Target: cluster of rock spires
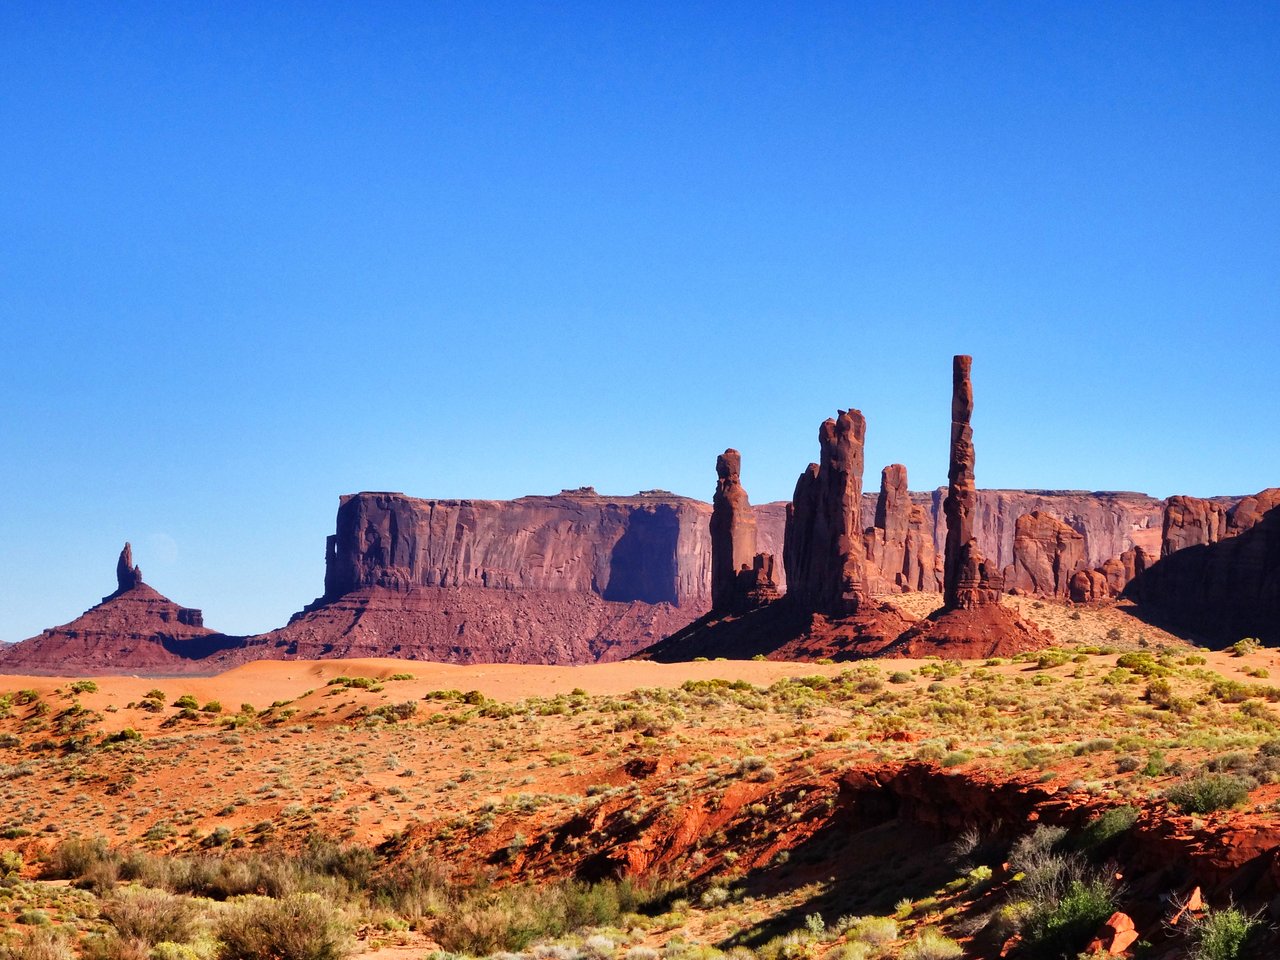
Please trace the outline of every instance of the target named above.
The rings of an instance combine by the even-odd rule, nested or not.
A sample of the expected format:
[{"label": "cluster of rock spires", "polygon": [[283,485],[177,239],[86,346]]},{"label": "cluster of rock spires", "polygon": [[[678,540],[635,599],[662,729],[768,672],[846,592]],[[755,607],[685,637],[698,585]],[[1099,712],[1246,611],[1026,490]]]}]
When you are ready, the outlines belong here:
[{"label": "cluster of rock spires", "polygon": [[[906,467],[894,464],[883,471],[873,527],[861,526],[866,421],[860,410],[842,410],[819,429],[820,460],[802,471],[787,511],[784,556],[787,590],[782,598],[758,589],[758,572],[772,567],[772,558],[755,552],[756,527],[739,480],[740,455],[729,449],[717,462],[718,483],[712,520],[712,566],[722,587],[713,591],[713,610],[705,617],[639,655],[674,661],[695,656],[737,656],[762,654],[779,659],[813,656],[918,655],[939,647],[957,656],[1008,654],[1048,644],[1049,639],[1001,605],[1002,577],[984,557],[973,530],[977,501],[971,421],[973,398],[969,356],[954,358],[949,484],[944,506],[948,529],[941,573],[945,598],[941,612],[919,622],[878,595],[937,585],[937,560],[924,546],[922,514],[915,514],[907,494]],[[754,593],[737,588],[738,578],[757,587]]]},{"label": "cluster of rock spires", "polygon": [[[792,501],[753,507],[741,482],[741,456],[729,449],[717,459],[717,486],[711,505],[659,491],[607,498],[588,488],[510,501],[421,500],[394,493],[365,493],[341,497],[335,535],[327,539],[325,593],[280,629],[252,637],[230,637],[205,628],[200,610],[175,604],[147,585],[127,543],[116,564],[117,590],[76,620],[0,650],[0,668],[26,672],[214,672],[252,659],[381,656],[464,662],[578,663],[622,658],[644,649],[655,659],[763,654],[783,659],[880,654],[988,656],[1041,645],[1047,640],[999,603],[1004,590],[1083,604],[1128,597],[1141,615],[1209,642],[1229,643],[1248,635],[1280,643],[1280,487],[1243,498],[1172,497],[1164,503],[1139,494],[975,489],[970,357],[954,358],[948,488],[930,493],[910,493],[905,466],[885,466],[877,495],[862,494],[866,421],[858,410],[841,411],[819,428],[819,460],[800,474]],[[894,593],[941,590],[944,607],[925,621],[916,621],[889,602]]]}]

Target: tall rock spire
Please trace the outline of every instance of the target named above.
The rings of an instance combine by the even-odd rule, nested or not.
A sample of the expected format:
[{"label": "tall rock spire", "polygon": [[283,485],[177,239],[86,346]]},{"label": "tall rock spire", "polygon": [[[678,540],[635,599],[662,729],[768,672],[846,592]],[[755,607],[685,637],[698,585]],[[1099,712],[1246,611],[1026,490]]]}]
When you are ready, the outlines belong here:
[{"label": "tall rock spire", "polygon": [[974,533],[975,512],[978,500],[974,472],[975,456],[971,420],[974,403],[970,374],[972,358],[966,354],[953,357],[953,383],[948,492],[943,505],[947,526],[944,562],[944,606],[949,609],[961,609],[997,602],[1002,578],[990,570],[978,546]]},{"label": "tall rock spire", "polygon": [[119,557],[116,572],[118,586],[117,593],[122,593],[132,589],[139,584],[143,582],[141,569],[133,564],[131,544],[126,541]]},{"label": "tall rock spire", "polygon": [[712,554],[711,587],[712,609],[729,610],[737,606],[739,572],[752,569],[756,552],[757,530],[755,517],[746,492],[740,481],[741,456],[737,450],[729,449],[717,457],[716,470],[718,479],[714,496],[710,528]]}]

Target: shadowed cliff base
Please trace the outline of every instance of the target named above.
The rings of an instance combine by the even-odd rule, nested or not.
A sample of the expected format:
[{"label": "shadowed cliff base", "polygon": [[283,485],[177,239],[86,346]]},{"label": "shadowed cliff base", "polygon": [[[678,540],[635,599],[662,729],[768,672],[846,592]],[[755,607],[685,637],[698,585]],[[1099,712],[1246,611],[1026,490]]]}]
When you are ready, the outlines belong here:
[{"label": "shadowed cliff base", "polygon": [[1009,657],[1025,651],[1045,648],[1053,644],[1053,636],[1024,621],[1016,612],[998,603],[971,610],[938,610],[922,621],[887,602],[872,602],[849,617],[827,617],[784,599],[744,613],[711,613],[632,658],[674,663],[699,658],[749,659],[758,656],[780,661],[829,659],[840,662],[875,657],[904,658],[942,657],[961,659]]}]

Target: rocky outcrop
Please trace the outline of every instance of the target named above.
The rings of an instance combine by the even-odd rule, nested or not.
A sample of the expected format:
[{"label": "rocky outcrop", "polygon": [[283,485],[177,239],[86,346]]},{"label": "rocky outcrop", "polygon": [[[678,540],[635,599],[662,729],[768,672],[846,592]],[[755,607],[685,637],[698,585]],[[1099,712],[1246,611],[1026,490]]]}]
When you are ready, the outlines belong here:
[{"label": "rocky outcrop", "polygon": [[1217,543],[1226,533],[1226,511],[1221,504],[1214,501],[1188,496],[1173,496],[1166,502],[1163,521],[1161,551],[1162,558],[1191,546]]},{"label": "rocky outcrop", "polygon": [[[1140,613],[1179,632],[1190,633],[1212,643],[1228,644],[1250,636],[1272,643],[1280,643],[1280,489],[1273,488],[1241,501],[1223,517],[1220,539],[1195,543],[1168,553],[1129,583],[1126,594],[1137,601]],[[1201,507],[1206,501],[1188,503],[1192,498],[1171,498],[1166,531],[1210,535],[1217,521],[1214,512]]]},{"label": "rocky outcrop", "polygon": [[1086,566],[1084,536],[1057,518],[1045,512],[1037,511],[1018,517],[1014,545],[1014,561],[1005,577],[1008,590],[1039,596],[1065,599],[1069,594],[1071,579]]},{"label": "rocky outcrop", "polygon": [[1255,495],[1244,497],[1227,511],[1227,536],[1235,536],[1250,530],[1264,519],[1266,515],[1280,505],[1280,487],[1266,489]]},{"label": "rocky outcrop", "polygon": [[804,609],[832,616],[853,615],[870,597],[861,524],[863,456],[866,423],[860,411],[848,410],[822,424],[819,431],[820,463],[810,464],[799,477],[787,515],[784,551],[788,595]]},{"label": "rocky outcrop", "polygon": [[239,639],[227,637],[203,626],[201,610],[179,606],[142,581],[140,569],[133,565],[131,547],[126,544],[117,564],[117,590],[75,620],[0,650],[0,671],[39,674],[95,674],[125,672],[155,673],[213,672],[206,659],[240,643]]},{"label": "rocky outcrop", "polygon": [[709,526],[712,552],[711,587],[711,603],[713,609],[729,609],[733,606],[737,576],[742,569],[749,569],[756,552],[756,527],[755,518],[747,494],[740,481],[741,456],[737,450],[728,449],[717,458],[716,469],[718,479],[712,503],[712,513]]},{"label": "rocky outcrop", "polygon": [[873,592],[877,594],[917,591],[935,591],[941,589],[941,570],[934,544],[931,522],[925,508],[914,502],[908,489],[907,471],[905,465],[893,464],[882,469],[880,491],[875,501],[872,525],[867,528],[864,537]]},{"label": "rocky outcrop", "polygon": [[[1084,536],[1087,566],[1095,567],[1133,547],[1141,546],[1154,554],[1160,551],[1164,501],[1140,493],[1104,491],[979,489],[972,531],[983,554],[1001,569],[1012,565],[1017,518],[1038,511],[1052,514]],[[946,487],[927,493],[913,493],[913,500],[926,508],[933,523],[936,544],[941,552],[945,543],[945,514],[942,506],[946,496]]]},{"label": "rocky outcrop", "polygon": [[1152,555],[1141,546],[1126,551],[1118,557],[1111,558],[1093,570],[1082,569],[1073,576],[1069,584],[1068,598],[1074,602],[1090,604],[1113,599],[1121,596],[1130,582],[1148,568],[1154,561]]},{"label": "rocky outcrop", "polygon": [[911,526],[912,503],[910,499],[906,466],[893,463],[882,470],[880,488],[876,503],[873,526],[867,532],[867,552],[885,587],[891,589],[920,589],[909,582],[916,579],[909,575],[906,555]]},{"label": "rocky outcrop", "polygon": [[[704,657],[746,658],[759,655],[775,659],[848,659],[882,653],[914,620],[891,605],[873,600],[873,583],[885,581],[870,554],[892,556],[902,578],[908,568],[906,553],[910,517],[904,468],[888,469],[882,479],[880,526],[862,530],[862,481],[865,420],[858,410],[843,410],[819,428],[820,463],[810,464],[798,479],[793,500],[787,507],[784,555],[788,586],[786,596],[736,613],[717,604],[711,613],[636,656],[668,662]],[[758,556],[755,568],[758,577],[768,557]]]},{"label": "rocky outcrop", "polygon": [[1087,604],[1100,602],[1114,596],[1111,592],[1105,575],[1100,570],[1079,570],[1072,578],[1069,584],[1069,598],[1074,602]]}]

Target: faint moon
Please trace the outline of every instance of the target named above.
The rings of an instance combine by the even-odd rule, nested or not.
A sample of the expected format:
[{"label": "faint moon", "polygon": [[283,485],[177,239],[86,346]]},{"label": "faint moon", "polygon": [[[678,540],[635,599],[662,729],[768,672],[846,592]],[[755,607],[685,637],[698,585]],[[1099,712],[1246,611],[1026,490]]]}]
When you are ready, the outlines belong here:
[{"label": "faint moon", "polygon": [[177,543],[172,537],[165,533],[155,533],[148,536],[146,546],[146,555],[136,558],[140,565],[146,561],[167,566],[176,563],[179,551]]}]

